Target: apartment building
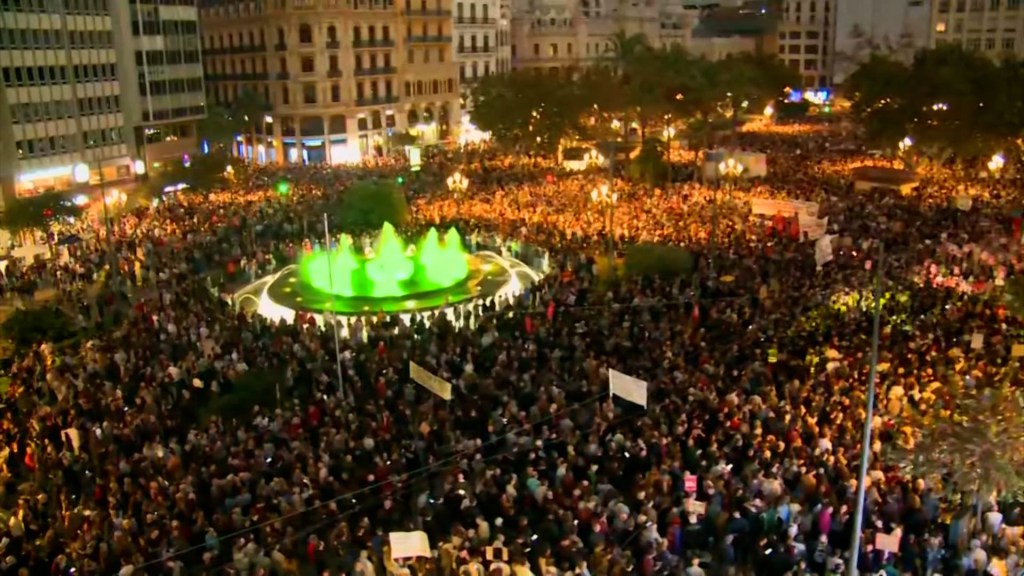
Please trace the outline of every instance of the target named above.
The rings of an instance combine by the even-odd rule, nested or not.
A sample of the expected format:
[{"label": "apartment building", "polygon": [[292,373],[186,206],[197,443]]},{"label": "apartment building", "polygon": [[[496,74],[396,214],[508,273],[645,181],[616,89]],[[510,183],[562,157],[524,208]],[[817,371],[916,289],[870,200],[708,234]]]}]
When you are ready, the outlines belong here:
[{"label": "apartment building", "polygon": [[959,44],[970,50],[982,51],[995,58],[1004,55],[1012,55],[1018,58],[1024,57],[1024,3],[1020,0],[931,0],[930,45],[935,46],[950,43]]},{"label": "apartment building", "polygon": [[123,110],[126,120],[134,129],[136,142],[141,146],[141,156],[149,164],[149,170],[158,170],[166,160],[179,158],[198,149],[196,134],[198,123],[206,114],[206,101],[196,0],[110,0],[115,28],[115,37],[123,39],[118,64],[121,69]]},{"label": "apartment building", "polygon": [[521,0],[513,9],[512,28],[512,60],[515,67],[548,69],[553,71],[571,69],[609,58],[614,50],[613,36],[621,31],[627,35],[642,34],[652,45],[663,47],[679,45],[697,54],[718,58],[731,53],[754,50],[761,44],[758,38],[741,34],[715,36],[702,33],[699,29],[702,18],[712,7],[687,3],[674,3],[661,0]]},{"label": "apartment building", "polygon": [[212,102],[227,107],[248,89],[263,96],[270,108],[262,122],[257,122],[255,142],[243,142],[242,153],[260,162],[336,163],[357,161],[369,155],[383,154],[389,145],[389,134],[408,130],[427,143],[448,138],[459,117],[458,63],[453,54],[453,18],[451,0],[215,0],[202,0],[200,12],[208,95]]},{"label": "apartment building", "polygon": [[111,9],[118,4],[102,0],[13,0],[0,4],[0,188],[4,199],[32,195],[51,190],[68,190],[75,187],[76,166],[88,165],[90,181],[131,179],[138,154],[132,128],[125,114],[118,46],[120,41]]},{"label": "apartment building", "polygon": [[481,77],[500,72],[498,52],[499,48],[499,36],[501,27],[500,6],[498,0],[455,0],[453,49],[459,66],[459,78],[462,83],[471,83]]},{"label": "apartment building", "polygon": [[842,1],[838,3],[836,16],[835,57],[833,83],[840,83],[873,54],[881,54],[907,62],[912,59],[917,50],[928,46],[930,38],[930,22],[931,14],[929,2],[925,0],[859,0],[854,2]]},{"label": "apartment building", "polygon": [[803,77],[803,88],[827,88],[832,86],[835,60],[836,8],[837,0],[784,0],[778,34],[778,56]]}]

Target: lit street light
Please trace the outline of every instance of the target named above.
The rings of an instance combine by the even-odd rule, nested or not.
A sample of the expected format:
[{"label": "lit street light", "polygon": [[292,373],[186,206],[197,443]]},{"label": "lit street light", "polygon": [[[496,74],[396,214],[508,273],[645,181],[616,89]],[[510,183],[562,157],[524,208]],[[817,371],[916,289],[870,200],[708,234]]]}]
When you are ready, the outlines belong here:
[{"label": "lit street light", "polygon": [[469,186],[469,180],[460,172],[457,171],[447,178],[446,182],[449,190],[455,193],[465,192]]},{"label": "lit street light", "polygon": [[914,143],[911,137],[907,136],[898,143],[898,148],[901,153],[904,153],[912,147]]},{"label": "lit street light", "polygon": [[[111,277],[116,279],[120,269],[114,256],[112,228],[108,205],[117,200],[123,205],[126,201],[126,195],[122,192],[113,189],[112,195],[108,196],[105,186],[105,182],[102,169],[102,161],[98,166],[98,171],[104,221],[107,236],[106,241]],[[89,183],[91,174],[89,165],[85,163],[77,163],[73,169],[73,178],[78,185],[85,185]]]},{"label": "lit street light", "polygon": [[[730,190],[734,180],[739,178],[745,170],[745,166],[734,158],[730,157],[720,162],[717,166],[720,182],[724,180],[725,184]],[[715,278],[714,255],[717,251],[718,200],[718,190],[722,188],[719,185],[715,190],[713,198],[712,211],[712,218],[710,234],[711,251],[709,259],[710,274],[711,278]]]},{"label": "lit street light", "polygon": [[998,177],[1002,169],[1005,165],[1005,160],[1004,156],[1000,153],[995,153],[988,162],[987,166],[989,170],[993,176]]}]

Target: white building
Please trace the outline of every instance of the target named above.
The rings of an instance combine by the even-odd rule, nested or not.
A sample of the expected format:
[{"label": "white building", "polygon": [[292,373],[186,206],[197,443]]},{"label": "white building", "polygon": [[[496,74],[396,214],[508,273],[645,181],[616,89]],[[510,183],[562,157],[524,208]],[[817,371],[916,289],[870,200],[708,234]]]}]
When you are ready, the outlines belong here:
[{"label": "white building", "polygon": [[462,84],[467,85],[482,77],[497,73],[499,69],[499,30],[501,18],[500,6],[497,0],[455,0],[454,15],[453,51],[459,66],[459,77]]},{"label": "white building", "polygon": [[118,53],[113,18],[106,0],[79,0],[72,2],[49,0],[24,0],[16,3],[3,2],[0,6],[0,183],[4,198],[32,195],[49,190],[68,190],[75,186],[72,172],[77,163],[88,163],[93,181],[99,180],[101,167],[106,181],[131,178],[135,147],[132,129],[126,125]]},{"label": "white building", "polygon": [[206,114],[206,100],[197,7],[194,0],[134,0],[110,2],[118,8],[114,13],[115,37],[125,39],[119,47],[122,84],[124,113],[128,124],[136,128],[135,138],[141,148],[141,155],[149,164],[149,170],[158,169],[163,161],[179,158],[197,149],[196,131],[198,122]]},{"label": "white building", "polygon": [[779,57],[802,75],[804,88],[826,88],[831,86],[835,60],[836,14],[837,0],[785,0],[778,32],[778,45]]},{"label": "white building", "polygon": [[909,62],[916,51],[929,45],[930,6],[927,0],[841,0],[837,7],[836,21],[834,83],[840,83],[874,52]]},{"label": "white building", "polygon": [[970,50],[979,50],[995,58],[1007,53],[1021,59],[1024,54],[1024,3],[1020,0],[932,0],[930,26],[930,45],[934,46],[947,43],[959,44]]}]

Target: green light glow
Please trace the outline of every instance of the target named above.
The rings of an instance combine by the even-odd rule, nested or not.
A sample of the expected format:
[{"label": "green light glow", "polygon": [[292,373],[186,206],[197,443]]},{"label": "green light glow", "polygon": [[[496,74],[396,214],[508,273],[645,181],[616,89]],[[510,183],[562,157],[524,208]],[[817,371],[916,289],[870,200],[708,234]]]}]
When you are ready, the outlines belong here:
[{"label": "green light glow", "polygon": [[416,246],[407,246],[388,222],[382,229],[374,245],[374,250],[362,255],[357,254],[351,237],[343,235],[336,249],[329,251],[319,250],[300,258],[299,275],[303,282],[324,293],[345,297],[390,298],[444,289],[464,281],[470,273],[468,256],[457,231],[453,227],[445,234],[443,244],[437,230],[432,227]]}]

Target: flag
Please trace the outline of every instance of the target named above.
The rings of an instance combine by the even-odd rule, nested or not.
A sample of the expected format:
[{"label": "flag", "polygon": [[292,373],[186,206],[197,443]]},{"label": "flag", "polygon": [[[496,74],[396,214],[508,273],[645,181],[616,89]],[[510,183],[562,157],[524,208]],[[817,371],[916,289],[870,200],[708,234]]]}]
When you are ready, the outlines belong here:
[{"label": "flag", "polygon": [[546,311],[546,315],[549,322],[553,321],[554,316],[555,312],[555,305],[554,301],[550,301]]},{"label": "flag", "polygon": [[438,377],[411,361],[409,364],[410,376],[411,379],[438,396],[445,400],[451,400],[452,396],[452,384]]},{"label": "flag", "polygon": [[609,387],[610,395],[619,397],[625,400],[643,406],[646,410],[647,406],[648,383],[644,381],[610,369],[609,372]]},{"label": "flag", "polygon": [[525,330],[527,334],[532,334],[533,332],[533,325],[531,317],[529,315],[525,316]]}]

